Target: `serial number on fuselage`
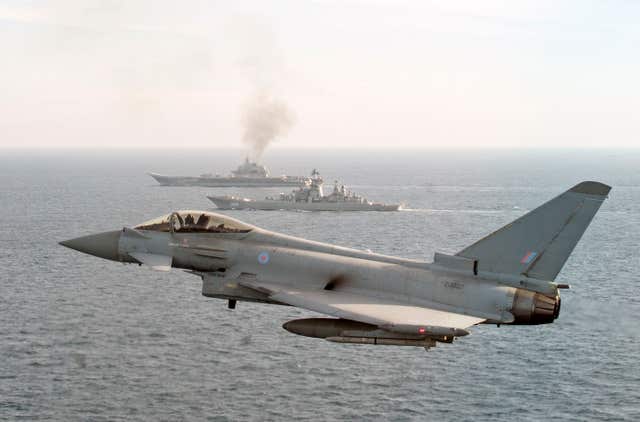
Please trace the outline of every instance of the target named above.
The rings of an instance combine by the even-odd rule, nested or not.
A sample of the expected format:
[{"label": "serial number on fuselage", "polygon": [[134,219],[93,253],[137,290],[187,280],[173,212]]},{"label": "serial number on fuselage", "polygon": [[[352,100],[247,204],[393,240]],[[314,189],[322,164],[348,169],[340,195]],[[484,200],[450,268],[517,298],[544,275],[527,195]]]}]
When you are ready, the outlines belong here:
[{"label": "serial number on fuselage", "polygon": [[464,283],[456,281],[446,281],[442,284],[447,288],[454,289],[463,289],[464,287]]}]

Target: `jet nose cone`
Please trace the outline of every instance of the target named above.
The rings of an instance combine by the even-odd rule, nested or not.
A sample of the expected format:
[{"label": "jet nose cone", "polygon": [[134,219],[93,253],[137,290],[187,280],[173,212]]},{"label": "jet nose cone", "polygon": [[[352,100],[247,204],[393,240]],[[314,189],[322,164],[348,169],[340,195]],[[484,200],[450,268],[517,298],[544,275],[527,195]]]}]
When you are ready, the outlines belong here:
[{"label": "jet nose cone", "polygon": [[119,260],[118,247],[121,231],[117,230],[90,235],[67,240],[59,242],[60,245],[88,254],[103,258],[117,261]]}]

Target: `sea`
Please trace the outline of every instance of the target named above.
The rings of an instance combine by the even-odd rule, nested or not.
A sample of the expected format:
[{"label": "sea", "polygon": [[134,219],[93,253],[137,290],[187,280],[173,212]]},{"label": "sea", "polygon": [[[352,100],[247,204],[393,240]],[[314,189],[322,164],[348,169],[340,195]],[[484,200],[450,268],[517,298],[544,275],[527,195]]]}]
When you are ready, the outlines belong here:
[{"label": "sea", "polygon": [[272,231],[374,252],[431,261],[435,252],[454,253],[582,181],[597,180],[613,186],[609,196],[556,280],[572,287],[562,292],[562,311],[555,323],[536,326],[481,325],[470,328],[471,335],[426,351],[422,348],[337,344],[291,334],[280,327],[288,320],[319,315],[298,308],[242,302],[232,311],[224,301],[201,296],[201,278],[178,270],[165,273],[95,258],[57,245],[60,240],[133,225],[178,209],[214,209],[206,194],[232,194],[260,198],[286,191],[290,188],[249,189],[158,186],[147,172],[192,176],[207,172],[226,174],[245,158],[241,149],[181,150],[0,150],[0,420],[112,421],[123,420],[160,421],[191,420],[402,421],[639,421],[640,409],[640,150],[354,150],[271,149],[262,158],[273,174],[308,174],[316,167],[330,190],[335,181],[374,201],[404,204],[402,212],[364,212],[224,211],[231,216]]}]

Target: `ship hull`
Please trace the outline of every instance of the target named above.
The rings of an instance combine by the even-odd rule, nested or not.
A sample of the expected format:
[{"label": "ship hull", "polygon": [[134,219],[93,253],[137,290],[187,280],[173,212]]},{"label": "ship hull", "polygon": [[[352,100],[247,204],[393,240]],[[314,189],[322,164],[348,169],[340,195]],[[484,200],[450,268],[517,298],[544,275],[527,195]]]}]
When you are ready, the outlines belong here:
[{"label": "ship hull", "polygon": [[298,186],[304,182],[305,178],[296,176],[255,178],[257,177],[209,177],[169,176],[152,173],[148,173],[161,185],[166,186],[180,186],[184,187],[189,186],[216,187],[279,187]]},{"label": "ship hull", "polygon": [[339,202],[327,202],[323,201],[311,202],[295,202],[272,200],[254,200],[243,198],[219,197],[207,196],[220,210],[285,210],[308,211],[334,211],[339,212],[346,211],[398,211],[399,205],[359,203]]}]

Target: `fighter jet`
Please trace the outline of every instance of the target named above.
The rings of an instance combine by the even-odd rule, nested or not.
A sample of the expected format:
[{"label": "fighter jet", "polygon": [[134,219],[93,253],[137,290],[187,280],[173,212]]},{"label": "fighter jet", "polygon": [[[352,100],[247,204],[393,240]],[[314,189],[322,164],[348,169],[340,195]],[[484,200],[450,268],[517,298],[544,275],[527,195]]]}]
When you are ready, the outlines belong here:
[{"label": "fighter jet", "polygon": [[130,228],[90,235],[60,242],[64,246],[109,260],[142,265],[161,271],[179,268],[200,276],[203,282],[202,295],[228,300],[228,307],[234,309],[237,301],[245,301],[294,306],[330,316],[330,318],[306,318],[286,322],[282,327],[293,333],[340,343],[433,347],[439,342],[450,343],[455,339],[469,334],[469,328],[477,324],[551,324],[559,315],[561,302],[559,290],[570,286],[553,281],[610,191],[610,186],[586,180],[454,255],[436,253],[432,263],[389,256],[307,240],[265,230],[221,214],[190,210],[177,211]]}]

